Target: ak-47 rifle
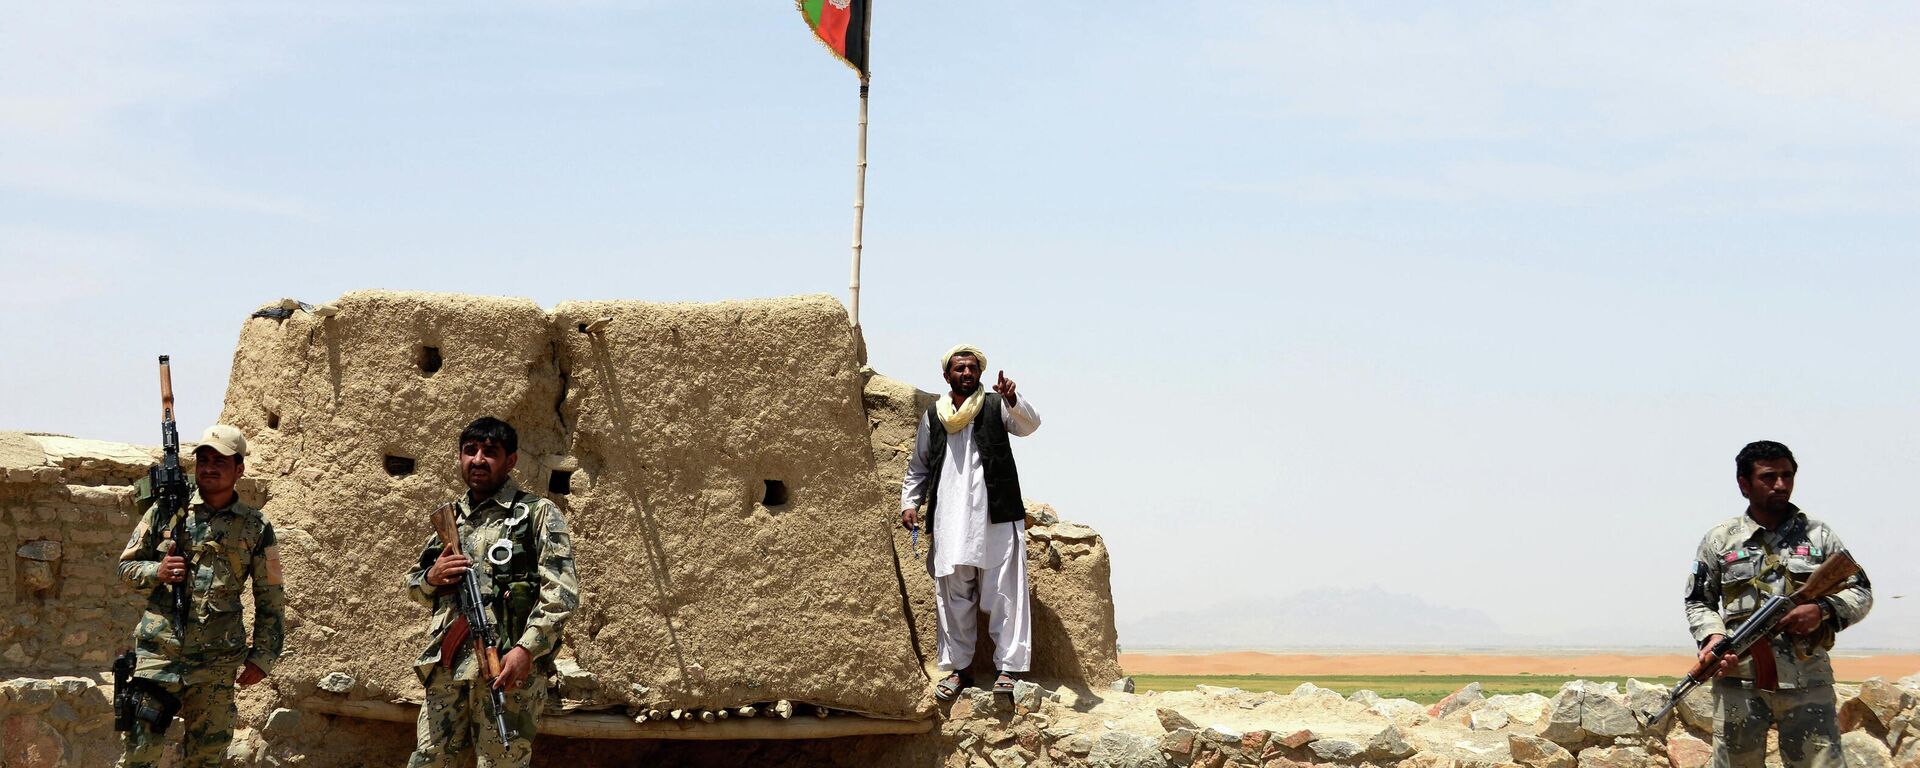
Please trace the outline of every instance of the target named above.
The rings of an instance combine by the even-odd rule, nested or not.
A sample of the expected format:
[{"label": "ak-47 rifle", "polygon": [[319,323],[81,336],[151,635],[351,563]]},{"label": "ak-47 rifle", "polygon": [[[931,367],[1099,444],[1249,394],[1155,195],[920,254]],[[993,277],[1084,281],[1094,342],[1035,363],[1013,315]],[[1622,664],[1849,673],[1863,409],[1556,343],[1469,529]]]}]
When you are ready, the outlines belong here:
[{"label": "ak-47 rifle", "polygon": [[[455,597],[459,614],[448,627],[441,640],[441,664],[451,669],[463,643],[470,646],[482,677],[486,681],[497,732],[503,745],[509,744],[509,734],[504,720],[505,700],[503,692],[492,684],[502,672],[495,627],[484,602],[475,572],[469,567],[455,587]],[[435,509],[431,516],[432,525],[441,542],[450,550],[466,554],[458,530],[455,504],[448,502]]]},{"label": "ak-47 rifle", "polygon": [[[1711,647],[1710,654],[1696,664],[1672,690],[1665,705],[1649,717],[1640,712],[1643,726],[1650,728],[1674,709],[1689,691],[1712,678],[1715,669],[1724,655],[1742,656],[1779,633],[1781,620],[1795,607],[1808,604],[1841,591],[1846,581],[1862,570],[1849,552],[1843,550],[1834,553],[1808,577],[1803,585],[1789,596],[1771,595],[1733,634],[1723,637]],[[1770,645],[1761,649],[1771,654]]]},{"label": "ak-47 rifle", "polygon": [[182,557],[186,561],[183,571],[186,577],[170,586],[173,608],[173,628],[177,642],[184,644],[185,629],[191,614],[191,593],[194,568],[185,508],[190,491],[180,461],[179,437],[175,420],[170,373],[169,356],[161,354],[159,361],[162,407],[162,435],[163,457],[160,464],[150,469],[149,480],[158,511],[156,521],[171,521],[172,527],[168,554]]}]

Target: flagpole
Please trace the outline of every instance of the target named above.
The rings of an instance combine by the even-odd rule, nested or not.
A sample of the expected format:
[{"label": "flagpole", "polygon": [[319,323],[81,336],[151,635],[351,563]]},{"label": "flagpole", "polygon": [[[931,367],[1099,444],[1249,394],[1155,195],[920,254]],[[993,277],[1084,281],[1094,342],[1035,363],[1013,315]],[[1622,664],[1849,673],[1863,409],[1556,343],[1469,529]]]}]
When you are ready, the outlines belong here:
[{"label": "flagpole", "polygon": [[853,233],[851,247],[852,262],[850,285],[850,313],[859,359],[863,365],[866,361],[866,349],[860,321],[860,284],[865,186],[867,162],[868,104],[869,85],[867,76],[863,73],[859,88],[859,112],[856,171],[856,195],[853,207]]}]

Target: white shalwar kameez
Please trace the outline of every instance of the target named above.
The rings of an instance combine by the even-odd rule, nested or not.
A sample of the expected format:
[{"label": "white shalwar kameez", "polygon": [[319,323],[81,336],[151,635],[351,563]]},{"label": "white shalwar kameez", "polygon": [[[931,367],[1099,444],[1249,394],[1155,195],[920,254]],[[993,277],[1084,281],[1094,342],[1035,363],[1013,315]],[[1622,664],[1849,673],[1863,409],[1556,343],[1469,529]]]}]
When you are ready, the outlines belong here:
[{"label": "white shalwar kameez", "polygon": [[[931,549],[931,572],[936,581],[937,639],[938,666],[942,671],[966,670],[973,661],[977,635],[976,615],[981,611],[987,612],[997,669],[1014,673],[1031,670],[1031,618],[1023,520],[991,524],[982,462],[970,425],[947,435],[947,448],[940,472]],[[916,507],[930,472],[927,462],[930,446],[923,444],[928,433],[927,415],[922,413],[915,447],[903,485],[902,510]],[[1001,400],[1001,417],[1009,435],[1028,436],[1040,427],[1040,417],[1023,394],[1011,409]]]}]

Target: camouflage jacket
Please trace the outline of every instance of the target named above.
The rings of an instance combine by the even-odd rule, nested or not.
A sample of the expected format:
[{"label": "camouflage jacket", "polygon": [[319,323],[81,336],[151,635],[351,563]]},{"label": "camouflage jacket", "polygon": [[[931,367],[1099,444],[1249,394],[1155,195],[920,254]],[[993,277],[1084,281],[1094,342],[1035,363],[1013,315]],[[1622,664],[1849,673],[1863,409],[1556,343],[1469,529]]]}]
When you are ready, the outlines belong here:
[{"label": "camouflage jacket", "polygon": [[[559,648],[563,623],[578,604],[578,583],[567,522],[561,510],[549,500],[523,492],[510,480],[495,495],[474,505],[464,493],[456,503],[463,550],[471,558],[482,596],[497,629],[499,650],[505,652],[516,646],[524,647],[536,660],[546,660]],[[436,534],[423,545],[415,568],[405,576],[408,596],[434,611],[428,629],[432,640],[415,663],[423,677],[441,658],[440,639],[459,614],[454,587],[435,587],[425,583],[426,572],[439,556],[444,546]],[[457,680],[476,680],[477,670],[471,653],[461,653],[454,668]]]},{"label": "camouflage jacket", "polygon": [[[195,490],[182,513],[188,515],[186,552],[191,553],[191,607],[183,643],[176,638],[171,587],[158,580],[159,561],[169,550],[174,520],[160,520],[158,506],[146,509],[122,553],[119,566],[121,579],[134,589],[150,593],[144,613],[134,632],[137,659],[136,676],[174,682],[201,670],[231,678],[239,665],[248,661],[269,674],[283,650],[285,597],[274,529],[260,511],[237,501],[217,510],[207,505]],[[250,580],[254,607],[251,646],[243,617],[242,591]]]},{"label": "camouflage jacket", "polygon": [[[1786,522],[1776,530],[1765,529],[1744,513],[1712,527],[1700,543],[1687,580],[1686,613],[1695,643],[1704,643],[1709,636],[1730,634],[1771,595],[1789,595],[1828,557],[1847,548],[1825,523],[1810,518],[1796,508]],[[1835,633],[1863,620],[1872,605],[1871,588],[1864,571],[1851,579],[1839,593],[1821,600],[1831,615],[1825,625],[1808,636],[1777,636],[1772,644],[1781,688],[1804,688],[1833,684],[1834,678],[1828,649],[1832,647]],[[1751,687],[1754,674],[1752,660],[1744,659],[1729,679]]]}]

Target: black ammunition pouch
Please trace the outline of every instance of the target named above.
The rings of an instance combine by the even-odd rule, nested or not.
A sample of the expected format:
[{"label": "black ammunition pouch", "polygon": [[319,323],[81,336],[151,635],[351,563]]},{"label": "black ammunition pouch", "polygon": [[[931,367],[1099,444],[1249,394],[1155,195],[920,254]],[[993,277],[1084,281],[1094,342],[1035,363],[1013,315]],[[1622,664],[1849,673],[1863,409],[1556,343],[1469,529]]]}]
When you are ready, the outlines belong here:
[{"label": "black ammunition pouch", "polygon": [[112,666],[114,675],[114,726],[116,731],[130,731],[139,723],[145,723],[149,731],[156,735],[164,734],[173,721],[181,705],[180,698],[153,681],[133,676],[136,659],[134,651],[129,651],[116,658]]}]

